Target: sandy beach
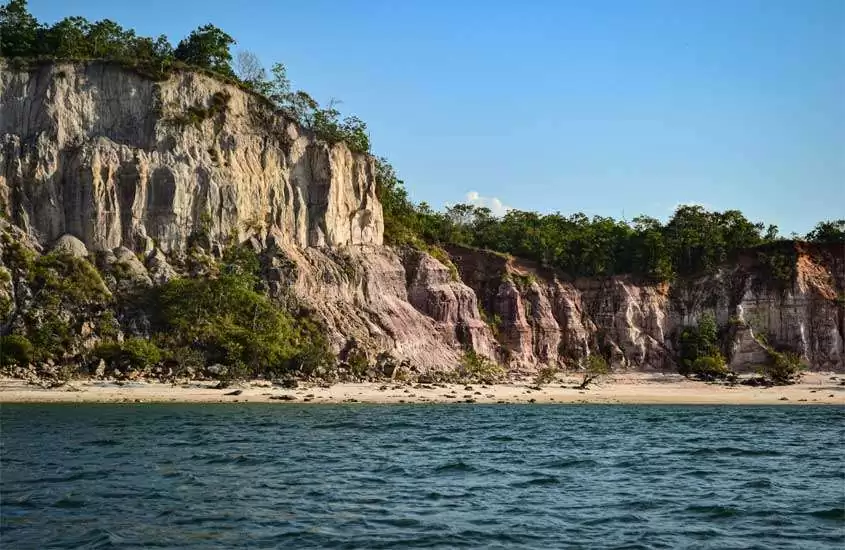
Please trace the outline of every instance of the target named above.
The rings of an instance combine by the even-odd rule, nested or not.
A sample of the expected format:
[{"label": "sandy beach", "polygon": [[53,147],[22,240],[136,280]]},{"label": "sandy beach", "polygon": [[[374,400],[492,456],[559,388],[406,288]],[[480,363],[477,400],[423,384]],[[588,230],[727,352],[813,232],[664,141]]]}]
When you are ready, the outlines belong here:
[{"label": "sandy beach", "polygon": [[675,374],[643,374],[639,373],[614,376],[585,390],[577,389],[578,378],[565,379],[538,389],[531,387],[531,381],[491,385],[435,384],[403,384],[391,382],[343,383],[327,386],[304,384],[295,389],[284,389],[265,381],[253,381],[218,390],[213,382],[195,382],[179,385],[156,382],[141,382],[75,381],[59,388],[47,389],[15,379],[0,379],[0,403],[133,403],[144,402],[211,403],[261,402],[274,403],[377,403],[594,403],[617,404],[735,404],[739,405],[810,404],[845,405],[845,376],[832,373],[809,373],[796,385],[766,388],[737,385],[732,387],[689,380]]}]

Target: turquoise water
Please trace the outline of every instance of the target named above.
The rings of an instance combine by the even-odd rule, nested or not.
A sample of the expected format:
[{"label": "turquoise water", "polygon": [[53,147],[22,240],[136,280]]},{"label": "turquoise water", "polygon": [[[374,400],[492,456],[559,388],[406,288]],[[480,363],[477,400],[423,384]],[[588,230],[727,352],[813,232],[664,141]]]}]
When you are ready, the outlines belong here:
[{"label": "turquoise water", "polygon": [[141,405],[4,405],[0,410],[2,451],[0,489],[0,540],[3,548],[623,548],[841,548],[845,540],[845,407],[486,406],[482,405],[336,406],[268,405]]}]

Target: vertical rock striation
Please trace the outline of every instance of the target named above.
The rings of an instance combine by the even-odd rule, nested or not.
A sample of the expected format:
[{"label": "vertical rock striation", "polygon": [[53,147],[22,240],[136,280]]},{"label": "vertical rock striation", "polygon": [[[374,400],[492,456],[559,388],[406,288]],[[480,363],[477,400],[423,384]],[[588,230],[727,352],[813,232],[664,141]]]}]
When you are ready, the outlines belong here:
[{"label": "vertical rock striation", "polygon": [[[654,284],[624,276],[573,279],[529,262],[492,253],[455,246],[447,248],[464,281],[475,290],[489,318],[495,319],[502,356],[517,365],[548,364],[571,367],[591,353],[602,352],[618,367],[644,369],[675,369],[676,345],[680,331],[687,326],[694,326],[705,312],[713,314],[724,333],[725,351],[732,369],[747,372],[768,361],[767,346],[798,352],[811,367],[822,370],[845,370],[845,245],[816,246],[791,242],[778,245],[782,249],[751,251],[711,275],[668,283]],[[761,259],[772,252],[791,260],[794,272],[785,279],[774,276]]]},{"label": "vertical rock striation", "polygon": [[9,218],[41,241],[50,242],[66,233],[78,237],[92,251],[124,246],[145,253],[155,246],[167,253],[185,248],[192,236],[202,234],[216,242],[241,241],[251,235],[274,233],[299,247],[382,244],[383,215],[375,193],[372,157],[351,153],[343,143],[331,145],[318,141],[294,123],[276,115],[264,99],[205,75],[182,70],[160,83],[108,62],[41,64],[26,71],[0,69],[0,199]]}]

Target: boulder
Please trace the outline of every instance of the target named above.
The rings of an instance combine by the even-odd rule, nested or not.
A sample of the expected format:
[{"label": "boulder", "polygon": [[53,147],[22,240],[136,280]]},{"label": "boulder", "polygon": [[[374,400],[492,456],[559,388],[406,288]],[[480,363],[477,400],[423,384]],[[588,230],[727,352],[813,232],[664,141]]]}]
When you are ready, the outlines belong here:
[{"label": "boulder", "polygon": [[83,258],[87,257],[89,253],[87,247],[81,240],[74,236],[69,234],[64,234],[55,241],[50,251],[55,253],[66,254],[78,258]]}]

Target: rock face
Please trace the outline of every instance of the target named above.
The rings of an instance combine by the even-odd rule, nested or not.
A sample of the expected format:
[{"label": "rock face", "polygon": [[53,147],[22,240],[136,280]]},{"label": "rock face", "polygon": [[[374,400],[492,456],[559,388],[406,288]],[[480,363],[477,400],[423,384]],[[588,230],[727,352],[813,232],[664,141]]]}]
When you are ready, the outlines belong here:
[{"label": "rock face", "polygon": [[329,329],[329,338],[338,349],[351,338],[372,350],[387,350],[399,358],[410,359],[413,365],[424,370],[452,367],[457,364],[465,347],[471,347],[490,356],[494,355],[495,345],[491,331],[480,318],[475,293],[463,283],[452,280],[448,269],[428,255],[416,252],[401,253],[388,247],[368,246],[325,248],[287,248],[276,256],[276,266],[269,274],[271,293],[282,299],[289,292],[324,319]]},{"label": "rock face", "polygon": [[164,253],[184,249],[192,236],[200,235],[221,243],[272,232],[300,247],[382,244],[383,223],[381,207],[375,196],[372,158],[351,153],[344,144],[329,145],[316,140],[297,125],[279,116],[259,97],[199,73],[179,72],[159,83],[110,62],[44,64],[21,72],[0,65],[0,201],[11,220],[44,243],[68,233],[94,251],[123,246],[141,252],[157,245]]},{"label": "rock face", "polygon": [[733,370],[748,372],[767,361],[769,355],[759,340],[764,339],[770,346],[795,351],[814,369],[845,371],[845,245],[816,246],[785,242],[782,250],[764,251],[755,254],[779,253],[795,266],[787,280],[777,280],[752,251],[713,274],[670,284],[651,284],[625,276],[584,279],[574,279],[527,262],[491,253],[452,246],[447,248],[464,281],[475,290],[487,317],[494,320],[503,359],[509,359],[515,366],[545,364],[572,366],[588,354],[600,351],[618,367],[645,369],[675,369],[676,343],[683,327],[696,325],[703,313],[712,313],[724,333],[725,353]]},{"label": "rock face", "polygon": [[[261,97],[201,74],[179,71],[159,83],[111,62],[49,63],[14,71],[0,60],[0,206],[3,243],[26,242],[33,254],[52,249],[97,263],[112,291],[158,285],[178,276],[203,275],[208,265],[184,262],[187,249],[199,247],[211,262],[228,244],[247,244],[264,259],[266,284],[274,298],[304,304],[325,323],[330,341],[338,351],[353,340],[372,352],[388,351],[422,369],[452,368],[466,348],[500,360],[514,370],[532,370],[543,364],[575,367],[590,353],[604,353],[617,368],[675,369],[677,333],[709,311],[724,330],[725,352],[735,370],[750,369],[767,359],[759,338],[799,352],[814,368],[845,370],[845,249],[791,245],[789,280],[771,276],[756,256],[743,257],[712,275],[670,284],[652,284],[627,277],[577,279],[504,256],[457,247],[447,249],[461,277],[427,253],[383,247],[383,214],[376,193],[373,158],[351,153],[344,144],[326,144],[271,109]],[[0,305],[4,316],[28,300],[26,284],[13,285],[11,271],[0,262]],[[127,315],[122,330],[143,335],[149,320]]]}]

